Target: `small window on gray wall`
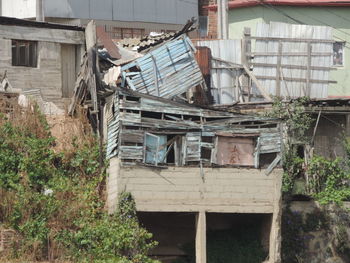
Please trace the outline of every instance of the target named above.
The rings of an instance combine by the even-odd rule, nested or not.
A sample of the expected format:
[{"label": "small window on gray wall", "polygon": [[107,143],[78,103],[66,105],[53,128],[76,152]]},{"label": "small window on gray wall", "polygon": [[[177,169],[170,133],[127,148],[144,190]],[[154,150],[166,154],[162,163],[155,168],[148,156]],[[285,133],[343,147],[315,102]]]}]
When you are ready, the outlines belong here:
[{"label": "small window on gray wall", "polygon": [[37,65],[37,42],[33,41],[17,40],[12,40],[12,66],[36,67]]}]

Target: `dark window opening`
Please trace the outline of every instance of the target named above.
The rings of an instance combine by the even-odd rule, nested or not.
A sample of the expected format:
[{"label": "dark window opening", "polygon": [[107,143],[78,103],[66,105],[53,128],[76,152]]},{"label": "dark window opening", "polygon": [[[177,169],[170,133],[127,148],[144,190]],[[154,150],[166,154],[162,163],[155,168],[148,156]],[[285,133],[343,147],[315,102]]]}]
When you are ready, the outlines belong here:
[{"label": "dark window opening", "polygon": [[211,154],[212,150],[208,148],[201,147],[201,156],[202,160],[206,162],[210,162],[211,160]]},{"label": "dark window opening", "polygon": [[178,120],[182,119],[182,116],[181,115],[173,114],[165,114],[164,117],[165,120],[171,120],[175,121],[173,120]]},{"label": "dark window opening", "polygon": [[333,65],[336,66],[344,66],[344,50],[345,42],[336,42],[334,43],[333,44]]},{"label": "dark window opening", "polygon": [[200,117],[198,116],[184,116],[185,121],[186,120],[195,121],[200,121]]},{"label": "dark window opening", "polygon": [[202,136],[202,140],[201,138],[202,142],[210,143],[213,143],[213,138],[215,137],[209,136]]},{"label": "dark window opening", "polygon": [[277,153],[263,153],[265,154],[260,154],[259,159],[260,168],[267,168],[275,159],[277,155]]},{"label": "dark window opening", "polygon": [[139,127],[137,126],[123,126],[123,129],[130,130],[139,130]]},{"label": "dark window opening", "polygon": [[162,113],[155,112],[151,112],[143,111],[142,110],[141,117],[147,118],[162,119]]},{"label": "dark window opening", "polygon": [[304,145],[297,145],[297,156],[303,159],[304,159]]},{"label": "dark window opening", "polygon": [[140,100],[140,98],[136,97],[126,96],[126,100],[128,101],[132,101],[139,102]]},{"label": "dark window opening", "polygon": [[37,42],[33,41],[17,40],[12,40],[12,66],[38,67],[37,66]]}]

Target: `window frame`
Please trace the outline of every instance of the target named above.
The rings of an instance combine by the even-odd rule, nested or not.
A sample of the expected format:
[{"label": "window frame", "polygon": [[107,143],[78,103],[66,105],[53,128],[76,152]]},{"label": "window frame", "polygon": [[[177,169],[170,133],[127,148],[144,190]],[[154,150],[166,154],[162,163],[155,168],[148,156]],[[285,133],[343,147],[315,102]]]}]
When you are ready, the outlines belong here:
[{"label": "window frame", "polygon": [[[332,66],[336,68],[340,68],[345,67],[345,46],[346,42],[344,41],[335,41],[333,44],[333,49],[332,62]],[[337,64],[333,63],[335,62],[335,45],[337,44],[341,44],[342,50],[341,48],[342,52],[342,59],[341,57],[342,64]]]},{"label": "window frame", "polygon": [[[12,66],[17,67],[24,67],[37,68],[38,62],[38,43],[39,42],[35,41],[13,39],[11,41],[11,50]],[[24,62],[22,61],[23,57],[23,53],[21,56],[21,45],[25,45],[24,54]],[[15,54],[14,52],[15,49]]]}]

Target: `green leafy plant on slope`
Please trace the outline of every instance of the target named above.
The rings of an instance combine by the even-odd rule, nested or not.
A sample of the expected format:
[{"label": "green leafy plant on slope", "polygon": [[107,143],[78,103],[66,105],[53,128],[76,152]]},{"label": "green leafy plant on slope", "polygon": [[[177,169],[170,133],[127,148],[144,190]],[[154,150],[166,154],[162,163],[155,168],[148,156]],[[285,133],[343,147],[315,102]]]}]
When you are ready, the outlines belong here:
[{"label": "green leafy plant on slope", "polygon": [[[17,242],[14,243],[12,253],[4,255],[9,260],[25,258],[27,260],[69,260],[75,262],[96,262],[149,263],[156,262],[147,256],[147,252],[157,244],[152,239],[152,234],[139,226],[132,197],[121,197],[120,208],[115,214],[110,215],[105,211],[104,190],[107,163],[101,166],[97,140],[91,136],[85,142],[75,146],[72,152],[56,152],[52,150],[55,140],[51,135],[44,117],[33,107],[24,112],[20,111],[15,115],[1,115],[0,120],[0,200],[0,227],[14,229],[18,235]],[[129,208],[128,212],[125,211],[125,206]]]}]

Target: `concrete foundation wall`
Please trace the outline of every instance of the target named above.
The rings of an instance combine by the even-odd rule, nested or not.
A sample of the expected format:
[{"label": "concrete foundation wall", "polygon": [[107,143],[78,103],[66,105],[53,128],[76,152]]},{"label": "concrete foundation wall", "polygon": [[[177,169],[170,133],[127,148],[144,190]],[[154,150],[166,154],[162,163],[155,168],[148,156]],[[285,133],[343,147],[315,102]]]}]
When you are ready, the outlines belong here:
[{"label": "concrete foundation wall", "polygon": [[269,239],[269,263],[280,262],[280,229],[281,207],[281,190],[282,170],[276,169],[268,176],[264,175],[264,170],[236,168],[214,168],[184,167],[170,167],[166,169],[146,167],[137,167],[123,166],[118,158],[112,158],[110,161],[109,176],[107,184],[107,202],[108,208],[111,213],[115,211],[118,200],[118,195],[124,191],[131,192],[136,202],[137,211],[150,212],[197,212],[196,237],[196,253],[197,263],[206,263],[206,213],[235,213],[268,214],[272,215],[268,231],[265,235],[265,239]]},{"label": "concrete foundation wall", "polygon": [[[280,190],[279,186],[281,178],[281,170],[276,170],[268,176],[265,176],[263,171],[255,169],[217,168],[204,168],[202,177],[200,168],[194,167],[170,167],[167,169],[124,167],[120,167],[120,162],[116,158],[111,160],[110,167],[110,184],[109,193],[113,199],[117,197],[117,193],[124,191],[131,192],[135,199],[138,211],[165,211],[169,212],[176,211],[180,212],[191,211],[223,212],[232,213],[273,213]],[[109,200],[111,207],[118,200]]]}]

